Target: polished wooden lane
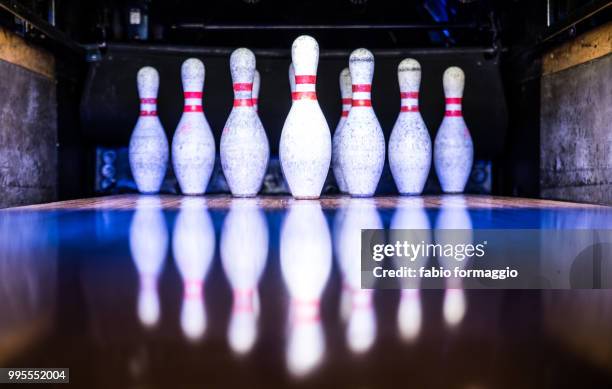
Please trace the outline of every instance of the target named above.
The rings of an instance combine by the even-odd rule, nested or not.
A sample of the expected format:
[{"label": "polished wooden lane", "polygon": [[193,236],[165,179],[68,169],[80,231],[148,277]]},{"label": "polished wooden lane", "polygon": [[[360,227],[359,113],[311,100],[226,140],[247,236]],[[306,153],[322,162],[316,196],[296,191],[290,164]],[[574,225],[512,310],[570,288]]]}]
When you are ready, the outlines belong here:
[{"label": "polished wooden lane", "polygon": [[[403,202],[409,202],[415,199],[422,199],[424,208],[439,208],[445,200],[455,198],[462,199],[463,204],[469,209],[510,209],[533,208],[549,209],[554,208],[571,208],[586,209],[609,208],[605,206],[550,200],[481,195],[432,195],[428,196],[403,197],[399,196],[381,196],[372,198],[378,209],[395,209]],[[126,194],[71,200],[12,208],[8,208],[15,210],[83,210],[131,210],[136,208],[137,200],[143,196],[133,194]],[[291,196],[258,196],[257,201],[259,206],[263,209],[287,209],[292,200]],[[232,199],[230,195],[208,195],[204,196],[208,209],[229,209]],[[344,207],[351,198],[347,196],[325,196],[318,200],[323,209],[336,209]],[[168,195],[160,195],[162,209],[179,209],[184,196]]]}]

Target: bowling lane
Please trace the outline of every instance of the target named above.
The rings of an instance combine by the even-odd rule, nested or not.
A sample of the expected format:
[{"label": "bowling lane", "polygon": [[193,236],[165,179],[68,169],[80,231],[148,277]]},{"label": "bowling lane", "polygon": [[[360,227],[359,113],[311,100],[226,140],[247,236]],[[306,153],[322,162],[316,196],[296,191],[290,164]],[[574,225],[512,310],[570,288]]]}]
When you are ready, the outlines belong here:
[{"label": "bowling lane", "polygon": [[0,367],[70,367],[71,383],[91,387],[164,387],[173,384],[179,387],[282,387],[299,386],[368,387],[429,386],[455,388],[606,387],[612,383],[612,337],[608,324],[612,318],[612,292],[605,290],[560,291],[448,290],[358,290],[355,274],[355,229],[346,226],[394,227],[408,222],[426,227],[575,229],[612,227],[612,208],[550,201],[476,196],[389,197],[352,200],[335,196],[317,201],[293,201],[285,197],[264,197],[250,200],[216,196],[207,197],[141,196],[127,195],[0,210]]}]

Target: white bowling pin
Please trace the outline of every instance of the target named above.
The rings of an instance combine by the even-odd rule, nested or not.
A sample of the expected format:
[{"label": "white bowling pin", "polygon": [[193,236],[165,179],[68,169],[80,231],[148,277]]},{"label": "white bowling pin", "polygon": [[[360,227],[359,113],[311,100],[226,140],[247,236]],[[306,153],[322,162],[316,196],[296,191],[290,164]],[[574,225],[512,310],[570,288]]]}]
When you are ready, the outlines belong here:
[{"label": "white bowling pin", "polygon": [[130,226],[129,241],[131,256],[138,270],[140,282],[137,307],[138,316],[142,324],[148,327],[152,327],[158,323],[160,315],[160,311],[157,284],[166,256],[168,244],[168,233],[159,198],[146,196],[142,196],[137,200],[135,212]]},{"label": "white bowling pin", "polygon": [[318,103],[315,90],[319,51],[318,43],[311,37],[303,35],[297,38],[292,44],[292,61],[295,68],[295,91],[293,95],[293,103],[282,130],[279,149],[279,154],[283,172],[291,192],[295,198],[319,198],[329,170],[331,158],[331,137],[328,125]]},{"label": "white bowling pin", "polygon": [[258,282],[265,267],[268,253],[268,228],[264,214],[259,208],[255,199],[234,199],[231,203],[230,210],[224,221],[221,237],[220,252],[223,268],[233,290],[233,306],[228,331],[228,340],[233,351],[239,354],[244,354],[250,351],[256,339],[257,333],[257,322],[259,311]]},{"label": "white bowling pin", "polygon": [[249,49],[239,48],[234,51],[230,58],[230,65],[235,98],[233,108],[225,124],[220,141],[220,154],[223,171],[229,187],[233,195],[239,197],[251,197],[256,195],[260,189],[267,169],[269,156],[269,145],[264,128],[252,104],[252,91],[255,68],[255,56]]},{"label": "white bowling pin", "polygon": [[357,197],[369,197],[374,194],[381,176],[385,160],[385,139],[380,125],[371,104],[371,87],[374,71],[374,56],[369,50],[361,48],[352,52],[349,59],[349,65],[352,82],[352,106],[343,129],[339,142],[341,169],[350,195]]},{"label": "white bowling pin", "polygon": [[292,103],[294,99],[295,87],[295,71],[293,63],[290,63],[288,73],[290,88],[292,101]]},{"label": "white bowling pin", "polygon": [[[391,231],[397,230],[410,230],[410,232],[404,231],[398,236],[391,232],[389,243],[392,244],[397,240],[402,240],[409,238],[411,242],[417,244],[421,242],[428,244],[432,241],[430,229],[431,227],[424,205],[423,199],[418,197],[400,199],[398,203],[390,225]],[[399,332],[403,340],[410,342],[414,341],[418,336],[420,332],[422,320],[421,297],[419,287],[420,283],[418,279],[410,279],[406,278],[401,281],[402,287],[398,312],[397,323]],[[428,257],[424,256],[419,256],[414,262],[402,261],[398,261],[398,265],[402,265],[416,269],[427,265]]]},{"label": "white bowling pin", "polygon": [[350,304],[343,303],[348,305],[348,320],[346,332],[346,342],[353,353],[362,353],[370,349],[376,337],[377,326],[373,300],[374,289],[361,289],[361,229],[382,229],[383,225],[375,205],[371,199],[351,199],[346,210],[345,218],[343,222],[339,245],[340,249],[338,258],[343,280],[343,293],[350,294]]},{"label": "white bowling pin", "polygon": [[325,339],[320,317],[320,299],[330,275],[332,254],[330,233],[319,202],[293,202],[282,226],[280,237],[280,262],[283,279],[291,297],[289,312],[289,329],[287,349],[287,364],[291,373],[297,376],[302,376],[311,372],[322,360],[325,350]]},{"label": "white bowling pin", "polygon": [[471,137],[462,115],[462,99],[465,82],[464,72],[458,67],[450,67],[444,72],[443,79],[446,106],[444,118],[436,135],[434,146],[434,165],[443,193],[459,193],[463,192],[471,172],[474,151]]},{"label": "white bowling pin", "polygon": [[256,69],[255,71],[253,81],[252,99],[253,105],[254,110],[258,113],[258,99],[260,90],[261,80],[260,74]]},{"label": "white bowling pin", "polygon": [[339,78],[342,103],[342,111],[340,120],[337,125],[332,140],[332,166],[335,178],[341,193],[347,193],[347,187],[342,172],[340,161],[340,140],[342,131],[350,110],[352,101],[352,86],[350,72],[348,68],[344,68],[341,72]]},{"label": "white bowling pin", "polygon": [[207,324],[204,293],[204,282],[213,258],[215,245],[215,235],[213,225],[203,198],[185,198],[181,203],[181,207],[174,226],[172,246],[175,262],[183,281],[183,300],[181,310],[181,327],[184,334],[190,341],[196,341],[204,335]]},{"label": "white bowling pin", "polygon": [[137,83],[140,102],[140,114],[131,136],[129,146],[129,158],[130,168],[138,189],[142,193],[156,193],[160,191],[167,169],[169,154],[168,140],[157,114],[157,98],[159,86],[159,75],[156,69],[147,66],[140,69],[137,75]]},{"label": "white bowling pin", "polygon": [[205,72],[204,64],[199,59],[191,58],[182,63],[181,72],[185,101],[183,114],[176,129],[172,144],[172,156],[174,172],[183,194],[190,195],[196,195],[205,193],[208,184],[214,167],[215,159],[215,141],[211,130],[203,111],[202,101]]},{"label": "white bowling pin", "polygon": [[400,90],[401,102],[400,112],[392,130],[389,141],[389,161],[390,169],[400,194],[421,194],[425,185],[431,165],[432,149],[430,135],[419,111],[418,101],[421,76],[421,67],[418,61],[411,59],[405,59],[398,65],[398,78]]}]

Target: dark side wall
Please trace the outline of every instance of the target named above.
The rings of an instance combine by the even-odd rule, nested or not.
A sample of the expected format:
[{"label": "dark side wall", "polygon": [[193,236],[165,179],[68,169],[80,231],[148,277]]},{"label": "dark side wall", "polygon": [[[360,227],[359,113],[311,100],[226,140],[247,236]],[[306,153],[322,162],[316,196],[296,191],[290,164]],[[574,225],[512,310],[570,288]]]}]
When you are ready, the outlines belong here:
[{"label": "dark side wall", "polygon": [[541,142],[540,165],[540,180],[541,196],[547,198],[607,204],[612,204],[612,22],[576,38],[572,41],[545,54],[543,58],[543,74],[541,82],[541,111],[540,134]]},{"label": "dark side wall", "polygon": [[57,117],[56,84],[54,77],[54,58],[44,51],[28,45],[19,37],[0,29],[0,207],[55,201],[57,194]]}]

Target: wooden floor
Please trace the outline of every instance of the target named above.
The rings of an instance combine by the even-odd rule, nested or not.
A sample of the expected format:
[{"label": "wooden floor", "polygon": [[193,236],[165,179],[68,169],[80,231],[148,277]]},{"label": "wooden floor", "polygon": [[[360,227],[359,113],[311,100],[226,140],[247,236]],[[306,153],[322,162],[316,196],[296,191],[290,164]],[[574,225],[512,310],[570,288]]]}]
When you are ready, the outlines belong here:
[{"label": "wooden floor", "polygon": [[[399,196],[384,196],[371,198],[379,209],[391,209],[399,207],[422,204],[425,208],[438,208],[442,205],[464,205],[471,209],[514,208],[609,208],[605,206],[548,200],[480,195],[432,195],[428,196],[403,197]],[[92,198],[63,201],[51,203],[11,208],[8,210],[65,210],[134,209],[140,196],[135,194],[126,194]],[[230,195],[208,195],[200,197],[188,197],[172,195],[159,195],[163,209],[178,209],[183,199],[192,198],[200,198],[205,200],[208,208],[213,209],[228,209],[233,199]],[[260,196],[254,199],[262,209],[286,209],[294,200],[289,196]],[[351,197],[345,196],[331,196],[309,201],[318,201],[324,209],[337,209],[347,205]]]}]

